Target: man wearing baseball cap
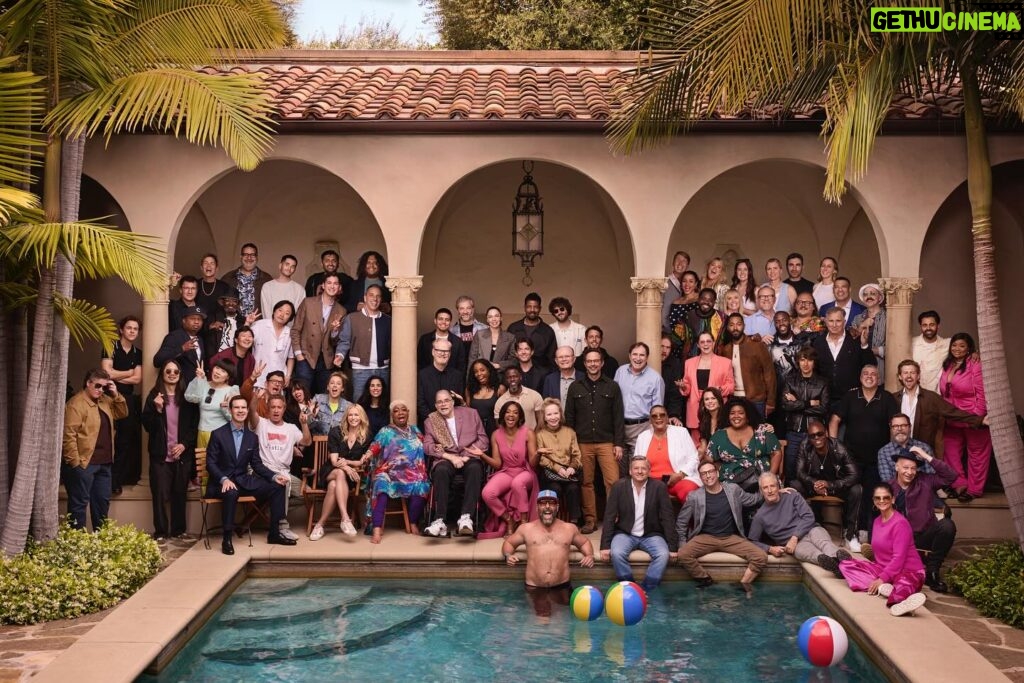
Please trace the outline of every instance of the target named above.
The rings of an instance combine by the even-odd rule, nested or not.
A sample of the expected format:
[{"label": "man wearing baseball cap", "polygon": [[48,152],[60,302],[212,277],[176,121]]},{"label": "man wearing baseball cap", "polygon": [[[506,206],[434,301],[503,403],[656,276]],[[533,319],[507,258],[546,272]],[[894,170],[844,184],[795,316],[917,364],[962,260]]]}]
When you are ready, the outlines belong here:
[{"label": "man wearing baseball cap", "polygon": [[200,365],[207,358],[203,341],[199,335],[207,315],[205,310],[198,306],[190,306],[183,310],[181,319],[182,323],[181,328],[173,331],[166,335],[159,349],[154,356],[154,365],[160,369],[167,361],[172,360],[177,362],[181,371],[182,382],[188,382],[195,377],[196,370]]}]

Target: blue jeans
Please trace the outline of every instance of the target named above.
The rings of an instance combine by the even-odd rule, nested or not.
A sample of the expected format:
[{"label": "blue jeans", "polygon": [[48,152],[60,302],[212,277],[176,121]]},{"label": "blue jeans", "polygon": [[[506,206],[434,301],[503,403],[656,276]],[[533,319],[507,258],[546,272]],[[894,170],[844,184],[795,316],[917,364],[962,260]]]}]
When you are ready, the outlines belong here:
[{"label": "blue jeans", "polygon": [[670,553],[666,540],[660,536],[639,537],[623,533],[618,533],[613,536],[611,543],[611,561],[618,580],[633,581],[632,569],[629,560],[629,554],[638,547],[650,555],[651,559],[645,578],[640,583],[641,587],[648,592],[659,585],[663,576],[668,563]]},{"label": "blue jeans", "polygon": [[93,531],[98,531],[107,517],[111,495],[111,464],[90,464],[86,468],[72,467],[66,464],[61,464],[62,477],[67,494],[68,512],[71,516],[71,526],[76,529],[86,528],[86,505],[90,509]]},{"label": "blue jeans", "polygon": [[[384,381],[386,385],[390,386],[390,367],[385,368],[367,369],[352,369],[353,389],[352,399],[354,403],[360,398],[367,383],[372,376],[376,375],[381,377]],[[426,416],[420,416],[421,418]]]},{"label": "blue jeans", "polygon": [[801,432],[787,431],[786,436],[787,443],[784,453],[784,485],[796,479],[797,459],[799,448],[805,440],[807,436],[805,432]]},{"label": "blue jeans", "polygon": [[327,368],[323,360],[322,355],[318,355],[317,359],[316,368],[312,367],[307,359],[295,361],[294,366],[293,377],[303,382],[310,390],[313,394],[324,393],[331,373],[331,369]]}]

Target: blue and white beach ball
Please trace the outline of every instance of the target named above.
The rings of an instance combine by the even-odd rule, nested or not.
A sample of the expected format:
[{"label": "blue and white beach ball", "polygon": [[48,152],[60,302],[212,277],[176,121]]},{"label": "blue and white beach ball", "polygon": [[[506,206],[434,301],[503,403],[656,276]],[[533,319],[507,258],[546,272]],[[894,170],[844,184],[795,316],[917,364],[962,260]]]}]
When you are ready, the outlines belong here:
[{"label": "blue and white beach ball", "polygon": [[630,626],[639,622],[645,614],[647,607],[647,597],[645,591],[635,582],[623,581],[612,585],[605,595],[605,611],[610,620],[614,623],[621,626]]},{"label": "blue and white beach ball", "polygon": [[604,607],[604,600],[601,592],[595,587],[588,585],[578,587],[574,590],[570,598],[570,608],[575,617],[582,621],[592,621],[598,618],[602,612]]},{"label": "blue and white beach ball", "polygon": [[830,667],[842,661],[848,651],[848,638],[842,626],[832,618],[823,616],[815,616],[806,620],[802,625],[798,634],[798,646],[805,659],[815,667]]}]

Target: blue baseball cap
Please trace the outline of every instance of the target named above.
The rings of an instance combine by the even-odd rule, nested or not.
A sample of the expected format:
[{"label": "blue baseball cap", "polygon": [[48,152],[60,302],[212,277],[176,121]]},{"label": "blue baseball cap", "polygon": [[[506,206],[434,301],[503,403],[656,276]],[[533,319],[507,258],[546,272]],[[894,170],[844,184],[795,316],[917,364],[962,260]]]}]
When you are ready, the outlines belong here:
[{"label": "blue baseball cap", "polygon": [[547,499],[551,499],[558,500],[558,496],[557,492],[553,490],[548,489],[546,490],[541,490],[537,495],[537,501]]}]

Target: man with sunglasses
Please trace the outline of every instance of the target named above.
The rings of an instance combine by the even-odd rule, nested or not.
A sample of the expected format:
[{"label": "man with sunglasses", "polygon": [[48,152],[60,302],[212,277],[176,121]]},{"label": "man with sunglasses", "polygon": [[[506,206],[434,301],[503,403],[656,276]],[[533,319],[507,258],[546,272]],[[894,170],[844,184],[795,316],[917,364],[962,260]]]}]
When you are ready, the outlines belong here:
[{"label": "man with sunglasses", "polygon": [[817,419],[810,419],[807,424],[806,440],[801,444],[798,451],[795,477],[792,483],[795,488],[806,496],[833,496],[843,500],[843,518],[844,536],[851,551],[860,552],[861,548],[857,532],[862,493],[858,468],[844,445],[836,439],[829,437],[823,422]]},{"label": "man with sunglasses", "polygon": [[566,297],[555,297],[549,303],[549,311],[556,321],[550,324],[555,336],[555,351],[564,346],[573,348],[574,358],[581,354],[586,345],[586,328],[582,324],[571,319],[573,308],[571,303]]}]

